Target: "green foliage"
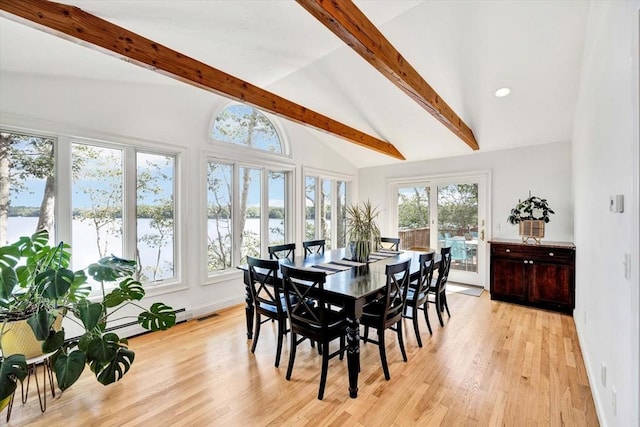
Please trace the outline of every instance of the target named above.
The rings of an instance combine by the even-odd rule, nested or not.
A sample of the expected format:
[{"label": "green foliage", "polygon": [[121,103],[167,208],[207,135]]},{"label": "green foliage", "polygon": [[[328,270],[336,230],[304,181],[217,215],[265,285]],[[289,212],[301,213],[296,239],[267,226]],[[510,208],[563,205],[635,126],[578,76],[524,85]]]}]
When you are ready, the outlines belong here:
[{"label": "green foliage", "polygon": [[[53,365],[60,389],[65,390],[79,378],[85,365],[89,365],[99,382],[105,385],[118,380],[129,370],[134,358],[134,352],[127,348],[127,341],[112,332],[104,332],[110,315],[130,304],[140,309],[140,314],[136,317],[140,326],[151,331],[168,329],[175,324],[176,318],[174,310],[164,303],[154,303],[148,310],[135,304],[145,296],[144,287],[131,276],[135,271],[136,262],[112,256],[104,257],[84,270],[73,272],[67,268],[70,261],[69,246],[61,243],[55,247],[48,246],[49,237],[47,231],[41,231],[30,237],[21,237],[16,243],[0,248],[0,265],[2,281],[0,285],[0,321],[5,322],[15,319],[26,319],[37,339],[43,340],[43,352],[53,352]],[[81,336],[65,341],[65,329],[55,330],[54,322],[58,316],[66,317],[80,325],[85,330]],[[86,283],[88,276],[100,282],[103,292],[103,299],[98,302],[88,300],[89,290]],[[15,375],[0,377],[1,389],[0,394],[11,393],[15,388],[15,383],[23,378]],[[104,296],[104,282],[120,281],[118,285],[108,294]],[[19,372],[20,364],[3,363],[1,369]],[[19,356],[11,360],[20,362]]]},{"label": "green foliage", "polygon": [[413,187],[414,193],[410,195],[400,193],[398,197],[398,227],[401,229],[412,229],[429,227],[429,202],[427,189],[415,187],[414,189]]},{"label": "green foliage", "polygon": [[27,375],[27,365],[24,355],[11,355],[0,360],[0,401],[10,396],[16,389],[17,385],[17,381],[21,381],[25,379]]},{"label": "green foliage", "polygon": [[545,223],[549,223],[550,219],[549,214],[556,214],[548,205],[548,200],[535,196],[530,196],[529,198],[523,201],[519,201],[513,209],[507,219],[508,222],[515,225],[524,220],[544,220]]},{"label": "green foliage", "polygon": [[377,208],[373,207],[370,201],[368,200],[359,204],[350,205],[346,207],[346,234],[348,239],[353,243],[354,247],[352,253],[354,260],[361,262],[367,262],[372,249],[377,249],[380,245],[380,241],[381,233],[376,221],[379,214]]}]

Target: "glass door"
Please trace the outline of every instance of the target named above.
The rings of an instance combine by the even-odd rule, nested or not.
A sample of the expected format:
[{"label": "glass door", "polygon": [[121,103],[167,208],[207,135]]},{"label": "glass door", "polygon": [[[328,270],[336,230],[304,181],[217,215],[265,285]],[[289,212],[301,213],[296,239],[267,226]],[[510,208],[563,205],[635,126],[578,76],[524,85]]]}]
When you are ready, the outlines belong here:
[{"label": "glass door", "polygon": [[451,281],[476,285],[484,287],[486,280],[485,244],[486,202],[486,178],[481,176],[432,180],[415,183],[397,185],[397,218],[398,234],[401,239],[401,248],[408,249],[414,247],[427,247],[439,252],[442,247],[451,247],[452,255],[452,263],[449,277]]}]

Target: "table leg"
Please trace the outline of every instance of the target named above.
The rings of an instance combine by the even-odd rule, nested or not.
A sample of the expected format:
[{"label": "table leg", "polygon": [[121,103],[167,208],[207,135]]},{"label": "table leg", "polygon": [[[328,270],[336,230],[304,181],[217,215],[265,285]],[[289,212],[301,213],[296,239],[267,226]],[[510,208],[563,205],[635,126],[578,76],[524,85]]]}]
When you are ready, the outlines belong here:
[{"label": "table leg", "polygon": [[247,338],[252,340],[253,331],[254,313],[254,309],[253,302],[251,296],[249,277],[249,272],[245,270],[244,274],[245,294],[245,309],[247,332]]},{"label": "table leg", "polygon": [[359,327],[359,321],[357,317],[353,316],[349,316],[347,319],[347,357],[349,381],[349,393],[351,398],[356,398],[358,390],[358,378],[360,367],[360,353],[359,348],[360,344]]}]

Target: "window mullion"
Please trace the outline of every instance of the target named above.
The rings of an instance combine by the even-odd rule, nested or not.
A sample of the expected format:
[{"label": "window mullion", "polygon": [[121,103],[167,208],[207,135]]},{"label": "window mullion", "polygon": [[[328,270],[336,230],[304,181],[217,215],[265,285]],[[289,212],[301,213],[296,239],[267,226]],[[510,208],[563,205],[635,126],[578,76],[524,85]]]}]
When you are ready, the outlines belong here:
[{"label": "window mullion", "polygon": [[72,242],[72,204],[71,200],[72,188],[72,172],[71,149],[71,143],[70,138],[63,136],[58,136],[55,152],[56,189],[55,194],[56,199],[55,208],[56,212],[55,217],[55,242],[59,241]]},{"label": "window mullion", "polygon": [[123,208],[122,216],[123,224],[123,252],[125,257],[129,259],[136,259],[137,235],[137,172],[136,151],[134,147],[125,147],[123,151]]},{"label": "window mullion", "polygon": [[267,249],[270,240],[269,237],[270,230],[269,229],[269,193],[268,189],[269,183],[269,170],[262,168],[261,173],[261,189],[260,212],[260,221],[261,223],[260,230],[261,254],[268,254]]}]

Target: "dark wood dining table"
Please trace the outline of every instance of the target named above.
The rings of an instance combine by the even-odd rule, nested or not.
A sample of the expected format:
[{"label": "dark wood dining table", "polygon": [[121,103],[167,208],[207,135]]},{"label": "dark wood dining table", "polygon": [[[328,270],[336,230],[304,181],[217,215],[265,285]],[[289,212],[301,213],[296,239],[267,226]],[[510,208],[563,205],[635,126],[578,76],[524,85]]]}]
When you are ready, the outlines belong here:
[{"label": "dark wood dining table", "polygon": [[[354,266],[346,270],[333,273],[328,272],[324,289],[326,297],[331,303],[344,308],[347,315],[347,357],[349,381],[349,393],[352,398],[357,397],[358,387],[358,377],[360,362],[360,349],[359,320],[362,315],[364,305],[380,297],[383,293],[386,283],[385,266],[411,259],[411,275],[413,280],[419,276],[419,255],[425,252],[402,250],[397,253],[391,253],[386,258],[370,262],[363,266]],[[333,261],[350,260],[351,256],[348,250],[343,248],[329,251],[322,255],[318,254],[306,258],[300,257],[295,258],[293,262],[287,259],[279,260],[280,264],[291,265],[304,268],[322,268],[322,265]],[[252,339],[254,316],[254,309],[249,288],[249,277],[248,268],[246,264],[237,267],[244,271],[244,281],[246,289],[246,314],[247,338]],[[441,257],[436,253],[436,267]]]}]

